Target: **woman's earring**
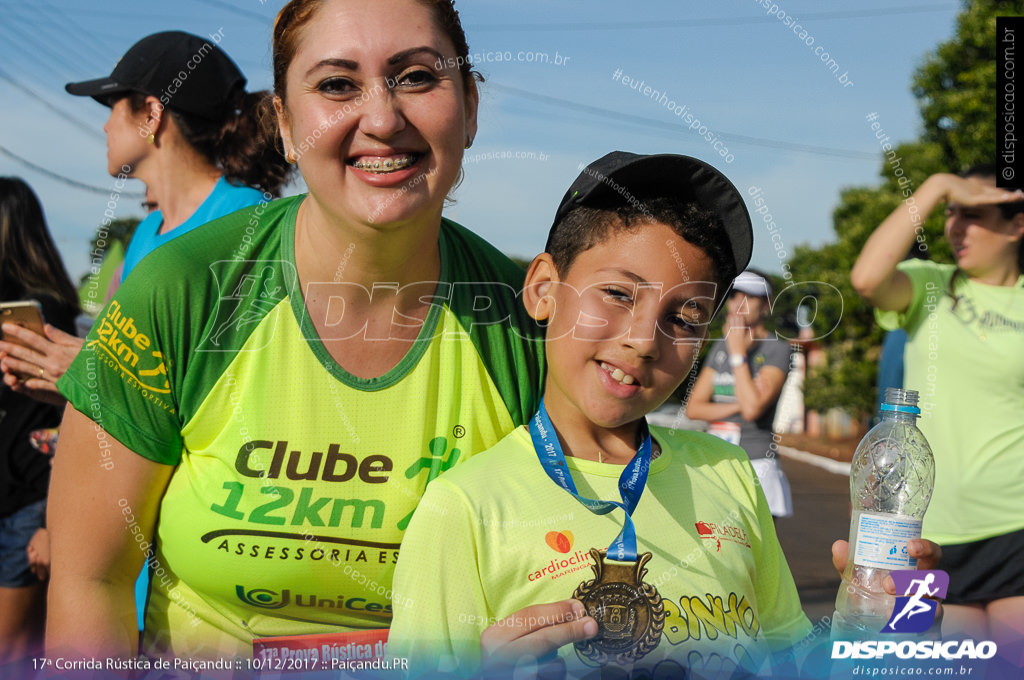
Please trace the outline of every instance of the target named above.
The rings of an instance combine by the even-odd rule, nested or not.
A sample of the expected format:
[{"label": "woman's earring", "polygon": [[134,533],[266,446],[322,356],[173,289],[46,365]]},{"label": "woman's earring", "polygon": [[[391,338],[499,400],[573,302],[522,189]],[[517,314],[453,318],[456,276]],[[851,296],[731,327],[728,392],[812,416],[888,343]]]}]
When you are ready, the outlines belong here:
[{"label": "woman's earring", "polygon": [[155,134],[153,133],[149,133],[147,140],[150,145],[155,145]]}]

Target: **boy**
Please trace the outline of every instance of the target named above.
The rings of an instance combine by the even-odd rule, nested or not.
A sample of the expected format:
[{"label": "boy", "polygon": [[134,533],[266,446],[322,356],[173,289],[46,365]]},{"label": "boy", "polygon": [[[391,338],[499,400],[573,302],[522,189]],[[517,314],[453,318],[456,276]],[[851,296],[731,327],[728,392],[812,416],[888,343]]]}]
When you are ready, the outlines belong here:
[{"label": "boy", "polygon": [[[725,177],[703,162],[684,156],[640,156],[615,151],[587,167],[568,191],[557,212],[546,250],[530,264],[523,297],[529,314],[546,325],[547,378],[540,412],[492,448],[443,475],[429,486],[403,540],[395,577],[395,601],[411,603],[395,610],[388,655],[410,658],[412,674],[432,667],[472,674],[489,648],[503,647],[502,656],[559,654],[574,675],[586,673],[588,666],[617,665],[681,678],[686,667],[702,674],[761,667],[769,645],[789,645],[811,630],[774,531],[771,514],[744,451],[712,436],[647,427],[644,416],[669,398],[689,372],[712,317],[735,276],[750,260],[753,230],[741,196]],[[572,639],[552,634],[566,618],[577,618]]]}]

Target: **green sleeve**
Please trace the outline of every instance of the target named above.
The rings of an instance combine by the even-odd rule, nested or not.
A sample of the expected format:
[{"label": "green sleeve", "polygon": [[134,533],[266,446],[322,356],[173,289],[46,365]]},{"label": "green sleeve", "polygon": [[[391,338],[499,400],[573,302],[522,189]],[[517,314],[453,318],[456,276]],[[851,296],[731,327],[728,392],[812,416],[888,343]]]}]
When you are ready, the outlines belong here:
[{"label": "green sleeve", "polygon": [[775,522],[750,460],[736,460],[737,474],[750,494],[750,503],[756,514],[758,526],[749,532],[757,540],[752,542],[756,571],[754,581],[754,591],[760,613],[761,633],[769,648],[774,651],[790,647],[811,632],[811,625],[804,612],[790,566],[786,561],[775,532]]},{"label": "green sleeve", "polygon": [[914,294],[907,310],[900,312],[875,309],[874,314],[879,326],[888,331],[902,328],[910,332],[919,325],[929,312],[932,304],[941,296],[948,293],[949,282],[954,269],[953,265],[943,265],[921,260],[908,260],[898,264],[896,269],[909,276]]},{"label": "green sleeve", "polygon": [[[790,647],[811,632],[811,625],[803,611],[793,577],[777,537],[772,516],[764,495],[759,486],[755,485],[757,520],[760,526],[759,541],[754,547],[756,568],[755,591],[761,617],[760,622],[765,641],[773,651]],[[751,476],[755,474],[749,463],[745,462]]]},{"label": "green sleeve", "polygon": [[292,226],[302,195],[238,211],[180,236],[152,251],[131,273],[95,322],[82,350],[57,387],[74,407],[135,453],[161,464],[178,464],[183,450],[182,428],[190,421],[210,390],[266,314],[296,286],[294,268],[281,261],[282,230]]},{"label": "green sleeve", "polygon": [[394,576],[393,619],[389,635],[388,652],[390,656],[409,658],[410,675],[414,677],[433,669],[468,677],[480,666],[480,634],[491,623],[478,564],[478,538],[479,522],[465,495],[442,477],[428,486],[404,536]]},{"label": "green sleeve", "polygon": [[[178,405],[173,384],[175,347],[174,330],[178,327],[171,312],[177,305],[166,303],[165,288],[151,285],[140,277],[131,277],[102,311],[87,338],[84,346],[65,375],[58,382],[58,388],[74,408],[86,415],[127,448],[157,463],[176,464],[180,458],[182,446]],[[166,287],[178,289],[173,282]]]}]

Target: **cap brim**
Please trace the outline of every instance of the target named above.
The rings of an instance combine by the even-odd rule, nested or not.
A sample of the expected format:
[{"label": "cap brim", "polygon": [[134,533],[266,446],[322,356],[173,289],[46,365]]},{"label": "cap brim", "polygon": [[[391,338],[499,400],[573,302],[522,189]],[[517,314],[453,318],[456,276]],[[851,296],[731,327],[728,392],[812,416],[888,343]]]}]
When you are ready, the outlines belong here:
[{"label": "cap brim", "polygon": [[730,292],[740,292],[750,296],[764,298],[769,297],[769,292],[765,286],[737,285],[734,282],[730,289]]},{"label": "cap brim", "polygon": [[[741,194],[727,177],[714,167],[696,158],[674,154],[661,154],[645,156],[620,151],[611,153],[588,165],[570,188],[556,213],[555,224],[579,204],[597,204],[610,199],[616,202],[631,202],[652,195],[671,195],[683,201],[694,201],[713,212],[721,219],[732,249],[736,271],[741,273],[748,265],[752,254],[753,240],[752,224]],[[613,187],[609,180],[620,186]]]},{"label": "cap brim", "polygon": [[114,95],[131,91],[131,90],[109,76],[104,78],[65,84],[65,89],[69,94],[80,96],[90,96],[100,102],[106,104],[105,100]]}]

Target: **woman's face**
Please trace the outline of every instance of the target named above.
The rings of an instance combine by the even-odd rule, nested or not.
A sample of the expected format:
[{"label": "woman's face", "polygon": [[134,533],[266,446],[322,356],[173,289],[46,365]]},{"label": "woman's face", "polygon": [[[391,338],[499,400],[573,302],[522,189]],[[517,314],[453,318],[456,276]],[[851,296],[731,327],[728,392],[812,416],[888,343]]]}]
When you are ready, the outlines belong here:
[{"label": "woman's face", "polygon": [[122,97],[112,104],[110,116],[103,129],[106,134],[107,146],[108,174],[115,176],[122,172],[123,166],[128,166],[133,171],[141,160],[149,153],[148,134],[145,124],[147,118],[145,110],[137,113],[132,111],[127,97]]},{"label": "woman's face", "polygon": [[726,304],[728,313],[739,317],[747,327],[754,327],[760,325],[764,320],[768,304],[766,298],[750,295],[740,291],[732,290]]},{"label": "woman's face", "polygon": [[[946,209],[945,235],[949,241],[958,266],[970,275],[983,275],[991,269],[1017,262],[1019,245],[1024,231],[1024,217],[1019,216],[1007,221],[997,205],[968,206],[950,202]],[[994,178],[975,180],[992,185],[996,184]]]},{"label": "woman's face", "polygon": [[301,30],[296,54],[288,68],[284,102],[277,102],[281,132],[287,154],[297,160],[312,197],[327,215],[342,222],[385,225],[439,220],[445,197],[457,178],[464,148],[476,133],[477,92],[472,83],[466,93],[451,40],[436,26],[430,10],[415,0],[334,0],[325,4]]}]

